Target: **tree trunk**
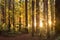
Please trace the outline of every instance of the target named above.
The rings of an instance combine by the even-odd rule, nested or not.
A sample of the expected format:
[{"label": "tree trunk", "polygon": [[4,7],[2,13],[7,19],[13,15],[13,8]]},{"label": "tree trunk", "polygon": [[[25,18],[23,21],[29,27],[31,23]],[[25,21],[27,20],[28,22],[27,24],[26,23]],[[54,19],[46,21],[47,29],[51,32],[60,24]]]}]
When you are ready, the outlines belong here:
[{"label": "tree trunk", "polygon": [[[20,15],[19,18],[19,31],[21,31],[21,12],[18,14]],[[21,2],[21,1],[22,0],[18,1]],[[20,2],[20,4],[21,4],[21,3]],[[20,7],[21,7],[21,6],[20,5]]]},{"label": "tree trunk", "polygon": [[36,33],[38,34],[39,33],[39,29],[40,19],[40,12],[39,8],[40,10],[39,4],[39,0],[36,0]]},{"label": "tree trunk", "polygon": [[48,13],[49,15],[48,9],[49,11],[48,6],[49,5],[48,2],[50,0],[46,0],[47,12],[47,39],[51,40],[50,39],[50,32],[49,21],[49,16]]},{"label": "tree trunk", "polygon": [[25,18],[26,16],[25,20],[26,26],[25,26],[27,29],[28,25],[28,18],[27,7],[27,0],[25,0]]},{"label": "tree trunk", "polygon": [[35,4],[34,0],[32,0],[32,36],[34,36],[34,2]]},{"label": "tree trunk", "polygon": [[15,13],[14,12],[15,6],[14,2],[15,4],[15,0],[11,1],[13,2],[13,17],[12,15],[13,19],[13,30],[15,30],[15,19],[14,15]]},{"label": "tree trunk", "polygon": [[9,17],[8,15],[8,22],[9,20],[8,25],[8,31],[10,31],[11,24],[10,23],[10,16],[11,4],[11,0],[8,0],[8,7],[9,11],[8,9],[9,14],[8,12]]}]

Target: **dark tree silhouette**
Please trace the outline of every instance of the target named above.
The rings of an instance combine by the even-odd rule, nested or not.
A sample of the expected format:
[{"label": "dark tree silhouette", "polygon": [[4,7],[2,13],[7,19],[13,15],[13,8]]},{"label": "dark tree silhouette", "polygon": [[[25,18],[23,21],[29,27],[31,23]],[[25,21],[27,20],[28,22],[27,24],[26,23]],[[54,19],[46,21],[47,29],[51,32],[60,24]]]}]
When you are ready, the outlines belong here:
[{"label": "dark tree silhouette", "polygon": [[27,7],[27,2],[29,1],[25,0],[25,22],[26,26],[25,26],[27,30],[28,26],[28,15],[27,10],[28,12]]},{"label": "dark tree silhouette", "polygon": [[[21,10],[19,14],[20,15],[19,20],[19,32],[21,29]],[[19,1],[19,5],[20,3],[21,5],[21,0]],[[22,7],[20,5],[18,6]]]},{"label": "dark tree silhouette", "polygon": [[34,0],[32,0],[32,36],[34,36],[34,2],[35,4]]}]

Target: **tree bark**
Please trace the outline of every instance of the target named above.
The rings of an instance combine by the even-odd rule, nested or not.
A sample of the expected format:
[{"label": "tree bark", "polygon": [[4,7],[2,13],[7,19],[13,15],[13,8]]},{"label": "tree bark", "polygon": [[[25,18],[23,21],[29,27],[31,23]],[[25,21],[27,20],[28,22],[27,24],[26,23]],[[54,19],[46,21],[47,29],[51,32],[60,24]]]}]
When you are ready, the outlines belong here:
[{"label": "tree bark", "polygon": [[8,10],[9,8],[8,13],[9,11],[8,16],[8,22],[9,20],[8,25],[8,31],[10,31],[11,24],[10,23],[10,16],[11,4],[11,0],[8,0]]},{"label": "tree bark", "polygon": [[25,15],[26,19],[25,17],[26,28],[27,28],[28,24],[28,18],[27,7],[27,0],[25,0]]},{"label": "tree bark", "polygon": [[39,0],[36,0],[36,33],[39,33],[39,29],[40,19],[40,11],[39,8],[40,10],[39,4]]},{"label": "tree bark", "polygon": [[34,36],[34,2],[35,4],[34,0],[32,0],[32,36]]}]

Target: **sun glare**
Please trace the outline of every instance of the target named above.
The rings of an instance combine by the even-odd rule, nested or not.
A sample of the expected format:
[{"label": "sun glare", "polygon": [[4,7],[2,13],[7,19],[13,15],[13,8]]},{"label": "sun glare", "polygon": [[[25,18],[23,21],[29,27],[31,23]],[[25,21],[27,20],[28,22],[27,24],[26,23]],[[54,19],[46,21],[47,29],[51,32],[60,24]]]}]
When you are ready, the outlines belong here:
[{"label": "sun glare", "polygon": [[42,27],[43,27],[43,23],[41,19],[40,22],[39,26]]},{"label": "sun glare", "polygon": [[34,26],[36,27],[36,19],[34,22]]},{"label": "sun glare", "polygon": [[51,27],[51,20],[49,20],[49,24]]}]

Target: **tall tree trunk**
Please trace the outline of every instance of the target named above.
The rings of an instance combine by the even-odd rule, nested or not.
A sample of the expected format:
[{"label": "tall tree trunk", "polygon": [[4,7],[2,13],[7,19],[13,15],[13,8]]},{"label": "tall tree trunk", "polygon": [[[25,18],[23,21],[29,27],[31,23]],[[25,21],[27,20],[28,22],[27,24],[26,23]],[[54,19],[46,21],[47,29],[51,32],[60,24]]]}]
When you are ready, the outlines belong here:
[{"label": "tall tree trunk", "polygon": [[51,39],[55,34],[55,21],[54,23],[55,19],[55,1],[53,0],[51,0],[51,26],[52,24],[51,29],[52,34],[51,35]]},{"label": "tall tree trunk", "polygon": [[1,6],[2,18],[2,23],[4,24],[3,27],[2,26],[3,30],[5,29],[3,28],[5,26],[6,20],[6,8],[5,10],[6,6],[6,1],[5,0],[1,0],[2,5]]},{"label": "tall tree trunk", "polygon": [[6,24],[6,0],[4,0],[5,5],[4,6],[4,11],[5,15],[4,13],[5,17],[4,15],[5,18],[4,19]]},{"label": "tall tree trunk", "polygon": [[[19,18],[19,31],[21,31],[21,10],[19,14],[20,15]],[[19,2],[21,5],[21,0]],[[20,5],[20,7],[21,7],[21,6]]]},{"label": "tall tree trunk", "polygon": [[34,0],[32,0],[32,36],[34,36],[34,2],[35,4]]},{"label": "tall tree trunk", "polygon": [[8,7],[9,11],[8,9],[9,14],[8,12],[9,17],[8,15],[8,22],[9,20],[8,25],[8,31],[10,31],[11,24],[10,23],[10,16],[11,4],[11,0],[8,0]]},{"label": "tall tree trunk", "polygon": [[27,0],[25,0],[25,18],[26,16],[25,20],[26,24],[26,29],[28,25],[28,18],[27,7]]},{"label": "tall tree trunk", "polygon": [[1,3],[4,4],[4,5],[1,6],[1,9],[3,18],[2,19],[3,23],[5,23],[5,7],[4,9],[5,6],[5,2],[6,1],[2,0]]},{"label": "tall tree trunk", "polygon": [[39,29],[40,19],[40,11],[39,8],[40,10],[39,5],[39,0],[36,0],[36,33],[39,33]]},{"label": "tall tree trunk", "polygon": [[[47,39],[49,34],[48,33],[48,0],[43,0],[44,4],[44,27],[46,28],[45,32],[47,33],[45,34],[47,37]],[[47,31],[46,32],[46,30],[47,30]],[[45,36],[45,38],[46,38],[46,37]]]},{"label": "tall tree trunk", "polygon": [[[0,29],[2,29],[2,6],[0,5],[0,27],[1,25]],[[1,1],[3,0],[0,0],[0,4],[1,4]]]},{"label": "tall tree trunk", "polygon": [[6,22],[6,2],[8,1],[5,0],[5,24]]},{"label": "tall tree trunk", "polygon": [[15,31],[15,18],[14,16],[15,12],[14,14],[15,4],[15,0],[11,1],[13,2],[13,28]]},{"label": "tall tree trunk", "polygon": [[49,15],[48,9],[49,11],[48,6],[49,5],[48,2],[50,0],[46,0],[47,12],[47,39],[51,40],[50,39],[50,33],[49,22],[48,18],[49,19],[48,13]]}]

